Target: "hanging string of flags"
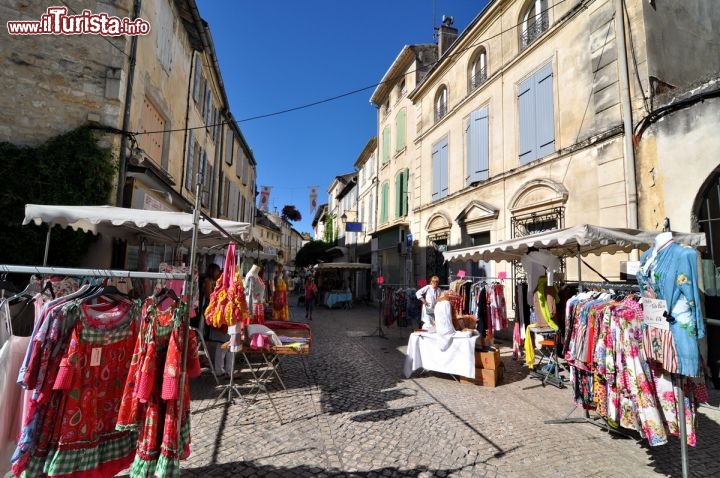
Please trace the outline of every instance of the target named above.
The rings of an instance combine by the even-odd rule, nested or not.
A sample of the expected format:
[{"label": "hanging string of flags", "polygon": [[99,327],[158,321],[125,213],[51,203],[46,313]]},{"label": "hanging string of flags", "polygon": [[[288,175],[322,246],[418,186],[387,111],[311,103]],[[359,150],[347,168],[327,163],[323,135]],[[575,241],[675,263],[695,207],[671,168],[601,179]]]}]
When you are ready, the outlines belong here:
[{"label": "hanging string of flags", "polygon": [[309,204],[310,214],[312,214],[316,211],[317,207],[317,191],[318,187],[316,186],[311,186],[309,189]]},{"label": "hanging string of flags", "polygon": [[[270,199],[271,192],[272,188],[271,186],[260,186],[260,190],[259,199],[258,209],[267,212],[269,207]],[[309,208],[310,214],[314,214],[317,209],[318,205],[318,186],[308,186],[309,194]]]},{"label": "hanging string of flags", "polygon": [[269,201],[271,190],[271,186],[261,186],[259,202],[258,209],[267,212],[268,210]]}]

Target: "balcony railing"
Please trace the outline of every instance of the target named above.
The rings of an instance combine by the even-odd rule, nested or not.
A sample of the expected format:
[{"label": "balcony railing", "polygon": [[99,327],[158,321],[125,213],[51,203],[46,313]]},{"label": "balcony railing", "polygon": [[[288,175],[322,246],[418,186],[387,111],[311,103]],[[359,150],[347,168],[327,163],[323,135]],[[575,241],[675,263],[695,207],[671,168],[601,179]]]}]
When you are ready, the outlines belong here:
[{"label": "balcony railing", "polygon": [[470,78],[470,90],[473,91],[479,87],[483,83],[487,80],[487,67],[483,67]]},{"label": "balcony railing", "polygon": [[439,105],[436,107],[435,114],[435,121],[437,122],[441,120],[447,113],[447,105]]},{"label": "balcony railing", "polygon": [[535,22],[524,31],[522,33],[520,38],[521,50],[525,49],[544,33],[549,27],[549,19],[546,13],[535,17]]}]

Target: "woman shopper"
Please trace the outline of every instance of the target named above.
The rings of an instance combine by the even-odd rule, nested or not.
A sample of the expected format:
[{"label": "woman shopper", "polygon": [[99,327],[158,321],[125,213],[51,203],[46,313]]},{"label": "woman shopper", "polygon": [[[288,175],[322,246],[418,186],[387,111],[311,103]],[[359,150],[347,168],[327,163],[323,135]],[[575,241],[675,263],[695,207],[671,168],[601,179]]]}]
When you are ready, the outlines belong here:
[{"label": "woman shopper", "polygon": [[309,276],[306,282],[304,287],[305,291],[305,298],[306,318],[312,321],[312,316],[318,293],[318,289],[313,277]]}]

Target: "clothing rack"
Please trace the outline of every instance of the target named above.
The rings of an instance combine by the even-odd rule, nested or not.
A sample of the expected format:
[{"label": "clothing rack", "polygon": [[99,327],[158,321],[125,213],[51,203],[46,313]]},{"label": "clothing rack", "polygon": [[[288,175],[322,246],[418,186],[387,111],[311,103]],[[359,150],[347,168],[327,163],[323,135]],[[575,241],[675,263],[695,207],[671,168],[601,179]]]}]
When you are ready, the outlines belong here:
[{"label": "clothing rack", "polygon": [[80,268],[55,267],[43,266],[9,265],[0,265],[0,272],[29,274],[50,275],[83,277],[81,276],[107,277],[148,279],[157,279],[182,280],[189,279],[189,274],[153,272],[147,272],[120,270]]},{"label": "clothing rack", "polygon": [[607,281],[603,282],[564,282],[565,285],[578,285],[578,292],[590,289],[609,289],[617,291],[628,291],[639,292],[639,286],[640,285],[626,282],[617,282]]},{"label": "clothing rack", "polygon": [[[672,374],[677,381],[674,391],[678,398],[678,414],[679,438],[681,450],[681,465],[683,478],[689,477],[689,470],[687,454],[687,434],[685,418],[684,389],[684,376],[677,374]],[[610,432],[622,435],[629,438],[629,435],[618,429],[613,428],[606,424],[598,421],[600,418],[591,418],[588,410],[583,410],[583,417],[577,418],[569,418],[578,406],[574,405],[570,412],[562,419],[547,420],[543,423],[550,424],[579,423],[589,423],[604,429]],[[583,285],[586,289],[608,289],[618,291],[628,291],[639,292],[640,289],[638,284],[634,284],[621,282],[578,282],[578,292],[583,292]]]}]

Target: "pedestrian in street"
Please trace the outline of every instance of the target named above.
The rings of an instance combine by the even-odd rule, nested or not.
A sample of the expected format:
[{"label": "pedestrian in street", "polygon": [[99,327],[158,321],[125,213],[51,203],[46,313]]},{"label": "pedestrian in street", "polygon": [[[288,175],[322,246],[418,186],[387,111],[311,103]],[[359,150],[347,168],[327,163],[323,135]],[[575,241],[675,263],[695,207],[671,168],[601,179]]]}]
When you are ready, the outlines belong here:
[{"label": "pedestrian in street", "polygon": [[440,280],[438,276],[431,276],[430,283],[420,288],[416,293],[416,297],[423,305],[421,317],[421,328],[425,330],[430,330],[434,325],[434,311],[437,300],[440,295],[440,290],[439,288]]},{"label": "pedestrian in street", "polygon": [[309,276],[306,282],[304,287],[305,291],[305,300],[306,318],[312,321],[312,316],[314,307],[317,300],[318,293],[318,289],[313,277]]}]

